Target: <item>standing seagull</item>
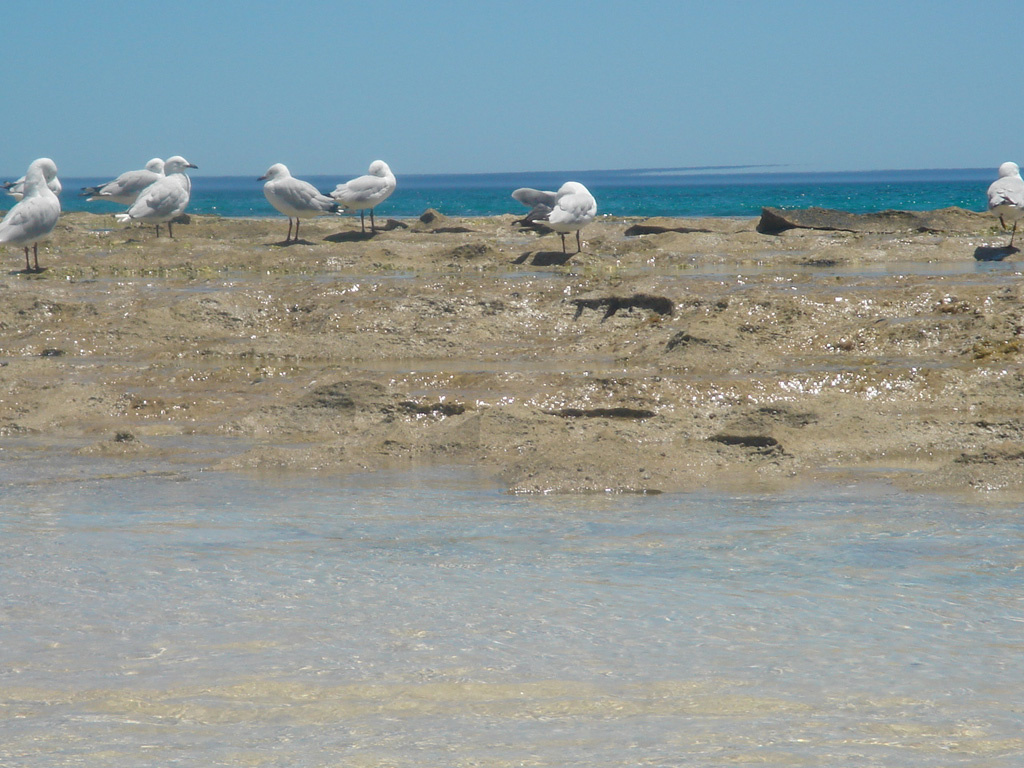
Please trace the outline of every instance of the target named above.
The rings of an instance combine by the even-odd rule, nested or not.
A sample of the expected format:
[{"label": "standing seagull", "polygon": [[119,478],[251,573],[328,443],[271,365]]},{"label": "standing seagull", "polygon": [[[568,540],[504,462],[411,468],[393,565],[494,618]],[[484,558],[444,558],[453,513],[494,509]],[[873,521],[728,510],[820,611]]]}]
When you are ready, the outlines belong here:
[{"label": "standing seagull", "polygon": [[361,228],[365,232],[364,211],[369,208],[371,216],[371,231],[375,233],[374,208],[389,197],[396,188],[396,179],[385,161],[377,160],[370,164],[367,175],[360,176],[345,183],[339,184],[331,194],[341,207],[347,210],[360,210]]},{"label": "standing seagull", "polygon": [[52,159],[40,158],[31,163],[26,174],[22,199],[14,205],[0,223],[0,244],[23,246],[25,255],[26,272],[33,271],[29,261],[29,245],[33,246],[34,271],[41,272],[38,261],[38,243],[48,238],[56,225],[61,210],[60,201],[48,184],[47,179],[56,179],[57,168]]},{"label": "standing seagull", "polygon": [[164,163],[165,175],[155,181],[143,190],[128,210],[124,213],[115,214],[116,219],[121,223],[135,220],[156,225],[157,237],[159,237],[159,224],[167,222],[168,236],[173,238],[172,221],[184,211],[190,200],[191,182],[184,170],[198,167],[180,156],[173,156]]},{"label": "standing seagull", "polygon": [[87,201],[104,200],[125,205],[132,205],[142,191],[156,181],[164,176],[164,161],[159,158],[153,158],[146,164],[144,169],[128,171],[119,175],[116,179],[96,187],[89,187],[83,188],[80,196],[87,196]]},{"label": "standing seagull", "polygon": [[1018,165],[1012,162],[1005,162],[998,169],[999,178],[990,185],[987,191],[989,211],[997,215],[1003,228],[1007,229],[1006,218],[1013,221],[1010,243],[1007,247],[1012,248],[1017,225],[1020,219],[1024,217],[1024,179],[1022,179]]},{"label": "standing seagull", "polygon": [[[327,213],[338,212],[338,204],[330,197],[322,194],[310,183],[293,177],[285,165],[278,163],[271,166],[263,177],[257,179],[264,182],[264,193],[268,201],[277,210],[288,217],[288,232],[285,243],[298,241],[300,218],[310,218]],[[292,218],[295,218],[295,235],[292,241]]]},{"label": "standing seagull", "polygon": [[[23,176],[13,182],[5,182],[0,186],[11,196],[17,201],[23,200],[26,176]],[[56,196],[62,194],[62,184],[56,176],[56,168],[54,165],[51,171],[48,167],[45,172],[49,174],[46,178],[47,185]]]},{"label": "standing seagull", "polygon": [[537,211],[534,221],[542,221],[561,236],[563,253],[566,253],[565,234],[575,231],[577,244],[577,254],[582,250],[580,230],[595,218],[597,207],[595,199],[583,184],[571,181],[563,184],[556,194],[553,207],[545,214],[535,206],[529,217]]}]

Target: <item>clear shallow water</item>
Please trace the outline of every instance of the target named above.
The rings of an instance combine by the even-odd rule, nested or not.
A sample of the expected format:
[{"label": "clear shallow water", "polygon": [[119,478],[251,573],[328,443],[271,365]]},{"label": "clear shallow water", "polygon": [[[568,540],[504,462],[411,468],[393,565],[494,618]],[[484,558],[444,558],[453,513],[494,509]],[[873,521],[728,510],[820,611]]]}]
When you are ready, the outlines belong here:
[{"label": "clear shallow water", "polygon": [[[669,170],[581,171],[536,173],[401,175],[396,192],[376,210],[381,217],[414,217],[431,207],[451,216],[479,216],[526,212],[509,194],[521,185],[553,190],[570,178],[584,182],[598,198],[600,213],[618,216],[759,216],[763,206],[798,208],[817,206],[861,213],[891,209],[929,210],[955,206],[977,211],[985,210],[985,191],[995,176],[995,169],[967,169],[849,173],[681,172]],[[265,200],[258,172],[251,177],[208,177],[199,171],[192,175],[193,191],[189,212],[239,217],[280,215]],[[76,194],[82,187],[100,184],[109,178],[63,178],[65,190],[61,200],[65,211],[119,212],[123,206],[100,202],[87,202]],[[303,176],[325,193],[351,176]]]},{"label": "clear shallow water", "polygon": [[1023,751],[1024,528],[1020,508],[974,507],[869,485],[772,496],[715,494],[545,498],[509,496],[470,474],[435,470],[332,481],[257,481],[230,473],[103,478],[101,463],[61,468],[77,482],[32,481],[34,460],[14,460],[0,490],[0,764],[24,766],[309,765],[633,766],[637,765],[1016,766]]}]

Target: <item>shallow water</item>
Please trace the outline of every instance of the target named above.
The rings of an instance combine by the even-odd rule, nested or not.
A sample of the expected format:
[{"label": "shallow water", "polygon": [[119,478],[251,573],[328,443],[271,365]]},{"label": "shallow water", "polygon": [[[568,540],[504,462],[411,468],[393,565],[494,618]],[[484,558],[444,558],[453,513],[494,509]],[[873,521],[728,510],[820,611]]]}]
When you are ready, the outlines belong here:
[{"label": "shallow water", "polygon": [[112,475],[110,463],[82,458],[57,468],[29,450],[4,456],[0,501],[0,764],[26,766],[288,765],[629,766],[639,765],[1012,766],[1024,751],[1024,711],[1019,707],[1024,646],[1024,524],[1019,507],[972,506],[868,484],[771,496],[708,494],[646,496],[523,497],[509,495],[470,472],[427,470],[335,480],[279,479],[171,470]]}]

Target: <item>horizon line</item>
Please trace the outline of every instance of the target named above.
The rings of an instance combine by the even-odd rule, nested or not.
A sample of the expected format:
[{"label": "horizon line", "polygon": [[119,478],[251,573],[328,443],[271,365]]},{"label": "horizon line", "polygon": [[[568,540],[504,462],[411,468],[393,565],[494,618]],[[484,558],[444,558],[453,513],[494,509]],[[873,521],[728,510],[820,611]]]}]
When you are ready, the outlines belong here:
[{"label": "horizon line", "polygon": [[[596,169],[456,172],[425,172],[405,173],[400,176],[413,177],[448,176],[453,177],[538,176],[585,174],[634,175],[698,175],[702,174],[728,176],[747,171],[753,175],[818,175],[841,174],[862,175],[882,173],[947,172],[982,172],[990,170],[986,167],[975,166],[915,168],[884,168],[853,170],[843,169],[821,170],[799,170],[799,164],[744,164],[730,165],[684,166]],[[325,176],[350,177],[354,171],[340,173],[322,172],[301,174],[305,176]],[[205,178],[248,178],[249,173],[227,173],[212,175]],[[63,177],[69,179],[107,178],[101,174],[75,174]],[[203,179],[203,173],[189,175]],[[764,169],[792,169],[770,171]],[[8,178],[0,173],[0,178]]]}]

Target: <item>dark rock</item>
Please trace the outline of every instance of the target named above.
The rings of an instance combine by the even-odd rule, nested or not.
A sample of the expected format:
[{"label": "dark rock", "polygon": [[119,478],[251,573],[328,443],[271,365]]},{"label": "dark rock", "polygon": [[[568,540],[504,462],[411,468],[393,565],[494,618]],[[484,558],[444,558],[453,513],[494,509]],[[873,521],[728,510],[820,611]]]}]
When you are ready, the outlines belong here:
[{"label": "dark rock", "polygon": [[440,402],[423,404],[412,401],[403,401],[398,405],[409,413],[420,415],[436,415],[447,416],[460,415],[466,412],[466,405],[456,402]]},{"label": "dark rock", "polygon": [[650,418],[656,415],[653,410],[627,407],[615,407],[611,408],[594,408],[590,409],[566,408],[555,411],[544,411],[544,413],[565,418],[601,418],[644,419]]},{"label": "dark rock", "polygon": [[422,223],[432,226],[438,226],[448,219],[447,217],[436,210],[437,209],[429,208],[417,219]]},{"label": "dark rock", "polygon": [[687,233],[710,233],[715,230],[702,227],[692,227],[678,224],[678,219],[665,217],[663,218],[655,218],[636,223],[627,228],[624,233],[625,236],[639,236],[651,234],[660,234],[668,232]]},{"label": "dark rock", "polygon": [[468,243],[456,247],[451,251],[450,255],[453,259],[460,260],[464,260],[475,259],[490,255],[494,253],[493,249],[484,243]]},{"label": "dark rock", "polygon": [[295,404],[298,408],[320,408],[338,410],[351,410],[358,406],[364,406],[375,403],[386,396],[386,391],[384,387],[373,382],[365,381],[341,381],[318,387],[299,399]]},{"label": "dark rock", "polygon": [[687,347],[693,345],[706,345],[715,346],[709,340],[699,337],[694,336],[685,331],[679,331],[666,343],[666,351],[671,351],[679,347]]},{"label": "dark rock", "polygon": [[856,214],[845,211],[813,207],[805,209],[785,210],[777,208],[764,207],[756,230],[763,234],[778,234],[790,229],[800,228],[817,230],[888,234],[904,232],[931,232],[976,231],[990,224],[990,216],[959,208],[949,208],[933,211],[905,211],[889,210],[876,213]]},{"label": "dark rock", "polygon": [[762,450],[768,450],[772,451],[777,450],[781,451],[781,446],[776,439],[768,435],[752,434],[739,434],[719,433],[708,438],[710,441],[732,446],[737,446]]},{"label": "dark rock", "polygon": [[670,299],[646,294],[634,294],[628,297],[610,297],[574,299],[573,302],[577,307],[575,318],[579,318],[584,309],[604,309],[603,319],[610,317],[621,309],[632,309],[637,308],[650,310],[662,315],[672,315],[674,311],[674,304]]},{"label": "dark rock", "polygon": [[433,234],[446,233],[468,233],[474,230],[463,226],[450,224],[451,219],[443,214],[432,208],[426,210],[410,228],[414,231],[421,232],[428,232]]},{"label": "dark rock", "polygon": [[1008,246],[1001,246],[1003,247],[979,246],[974,250],[974,258],[978,261],[1001,261],[1010,256],[1020,253],[1020,249],[1015,246]]}]

